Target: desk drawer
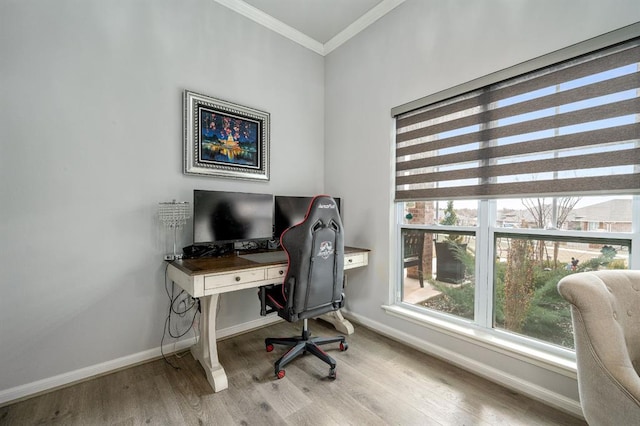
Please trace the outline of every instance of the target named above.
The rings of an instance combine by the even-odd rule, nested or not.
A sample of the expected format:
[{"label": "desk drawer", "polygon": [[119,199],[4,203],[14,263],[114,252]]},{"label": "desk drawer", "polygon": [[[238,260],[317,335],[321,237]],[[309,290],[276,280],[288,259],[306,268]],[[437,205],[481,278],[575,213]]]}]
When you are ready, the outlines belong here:
[{"label": "desk drawer", "polygon": [[345,255],[344,264],[344,268],[346,269],[358,267],[366,265],[365,258],[365,254],[361,253],[356,253],[354,254],[347,254]]},{"label": "desk drawer", "polygon": [[204,283],[205,289],[210,289],[235,285],[239,285],[259,281],[265,281],[265,269],[260,269],[258,270],[242,271],[231,273],[211,275],[205,276]]},{"label": "desk drawer", "polygon": [[269,268],[267,270],[267,278],[268,280],[277,279],[279,278],[284,279],[287,270],[287,266],[281,266],[277,267]]}]

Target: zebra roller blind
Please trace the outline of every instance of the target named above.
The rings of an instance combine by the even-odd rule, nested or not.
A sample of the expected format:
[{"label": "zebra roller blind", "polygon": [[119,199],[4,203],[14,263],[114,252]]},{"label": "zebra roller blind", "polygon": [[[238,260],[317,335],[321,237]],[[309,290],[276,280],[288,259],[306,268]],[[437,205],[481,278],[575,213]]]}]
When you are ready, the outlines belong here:
[{"label": "zebra roller blind", "polygon": [[620,43],[477,88],[407,111],[392,111],[396,119],[396,201],[434,199],[521,197],[536,195],[610,193],[616,192],[640,193],[640,36]]}]

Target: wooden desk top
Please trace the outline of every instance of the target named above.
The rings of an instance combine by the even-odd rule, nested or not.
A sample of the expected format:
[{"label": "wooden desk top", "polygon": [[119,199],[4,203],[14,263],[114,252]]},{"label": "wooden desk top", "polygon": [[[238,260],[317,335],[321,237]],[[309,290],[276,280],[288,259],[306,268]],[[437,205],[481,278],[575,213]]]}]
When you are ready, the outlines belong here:
[{"label": "wooden desk top", "polygon": [[[279,261],[267,262],[257,262],[240,257],[234,253],[223,256],[217,257],[186,259],[175,260],[169,263],[189,276],[206,274],[209,273],[234,271],[258,267],[262,267],[286,264],[286,262]],[[369,249],[358,248],[345,246],[344,249],[345,254],[364,252],[369,252]]]}]

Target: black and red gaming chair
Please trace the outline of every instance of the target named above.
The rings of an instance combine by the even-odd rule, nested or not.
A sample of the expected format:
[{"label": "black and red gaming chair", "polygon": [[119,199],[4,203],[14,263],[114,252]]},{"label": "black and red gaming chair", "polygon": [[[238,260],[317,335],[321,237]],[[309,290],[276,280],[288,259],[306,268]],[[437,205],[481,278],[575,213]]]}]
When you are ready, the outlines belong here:
[{"label": "black and red gaming chair", "polygon": [[284,366],[295,358],[308,352],[321,359],[330,366],[329,378],[336,378],[336,361],[318,346],[330,343],[340,343],[339,350],[344,351],[348,347],[344,336],[311,338],[308,329],[307,319],[340,309],[343,304],[344,237],[342,224],[336,203],[332,197],[324,195],[313,197],[303,222],[286,229],[281,237],[281,244],[288,257],[288,267],[283,284],[261,287],[259,292],[261,303],[261,316],[276,312],[279,316],[290,322],[304,320],[301,337],[283,338],[266,338],[265,343],[267,351],[273,351],[274,344],[285,345],[292,347],[275,363],[275,374],[278,379],[285,376]]}]

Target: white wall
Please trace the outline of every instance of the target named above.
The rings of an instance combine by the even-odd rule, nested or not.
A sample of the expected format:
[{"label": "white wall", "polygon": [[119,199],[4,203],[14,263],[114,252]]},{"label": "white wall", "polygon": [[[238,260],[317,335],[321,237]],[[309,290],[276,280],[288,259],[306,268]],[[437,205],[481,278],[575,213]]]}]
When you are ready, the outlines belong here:
[{"label": "white wall", "polygon": [[[167,306],[161,257],[167,245],[155,216],[158,201],[191,200],[192,189],[303,194],[325,191],[343,197],[348,244],[371,248],[370,267],[349,272],[348,309],[367,322],[472,358],[500,373],[518,376],[571,400],[577,399],[575,381],[386,315],[379,306],[389,302],[392,144],[390,108],[640,20],[637,0],[510,0],[464,1],[408,0],[324,59],[209,0],[56,0],[0,0],[0,338],[0,394],[33,382],[158,347]],[[265,183],[182,176],[182,90],[188,89],[271,112],[271,182]],[[218,327],[231,327],[258,318],[254,291],[224,295]],[[190,224],[183,233],[182,244],[190,243]]]},{"label": "white wall", "polygon": [[568,399],[560,404],[574,405],[578,397],[575,379],[547,371],[489,350],[385,314],[380,306],[389,302],[391,284],[390,271],[390,230],[393,220],[390,206],[393,192],[391,170],[393,160],[391,108],[556,50],[640,20],[640,5],[637,0],[576,0],[482,1],[454,0],[408,0],[386,16],[326,57],[326,189],[330,192],[339,188],[349,204],[348,238],[350,243],[373,249],[368,268],[352,273],[347,290],[347,308],[362,320],[388,332],[403,333],[414,341],[483,364],[487,369],[539,387],[540,393]]},{"label": "white wall", "polygon": [[[324,183],[324,139],[324,58],[209,0],[28,0],[0,0],[0,391],[159,347],[167,308],[162,257],[167,244],[156,218],[157,202],[175,199],[191,201],[193,188],[302,195],[323,192]],[[271,113],[271,182],[265,183],[182,175],[182,93],[185,88]],[[255,291],[224,296],[218,326],[225,328],[260,317]],[[191,243],[191,224],[183,232],[182,244]]]}]

